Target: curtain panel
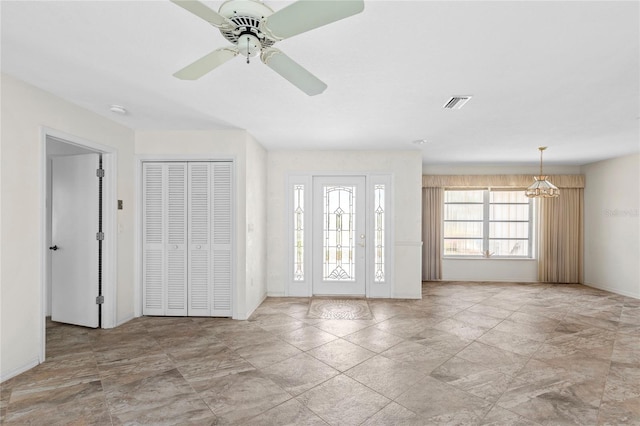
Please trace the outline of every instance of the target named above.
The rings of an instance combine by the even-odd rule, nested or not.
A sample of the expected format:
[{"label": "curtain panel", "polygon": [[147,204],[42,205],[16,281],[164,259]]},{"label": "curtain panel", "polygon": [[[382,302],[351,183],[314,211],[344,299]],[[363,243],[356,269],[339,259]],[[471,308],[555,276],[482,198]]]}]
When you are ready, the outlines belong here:
[{"label": "curtain panel", "polygon": [[442,245],[443,237],[442,232],[444,197],[444,188],[433,188],[431,187],[422,189],[422,239],[423,243],[422,250],[422,281],[442,280]]},{"label": "curtain panel", "polygon": [[538,266],[538,280],[542,282],[559,283],[583,283],[583,211],[584,197],[582,188],[562,188],[558,198],[540,199],[538,205],[539,211]]},{"label": "curtain panel", "polygon": [[[560,196],[556,198],[538,200],[538,281],[553,283],[583,283],[583,220],[585,178],[584,175],[549,175],[548,180],[560,189]],[[533,183],[533,175],[423,175],[422,183],[423,189],[423,263],[422,272],[423,280],[438,280],[442,278],[442,225],[445,188],[469,189],[476,188],[500,188],[525,189]]]}]

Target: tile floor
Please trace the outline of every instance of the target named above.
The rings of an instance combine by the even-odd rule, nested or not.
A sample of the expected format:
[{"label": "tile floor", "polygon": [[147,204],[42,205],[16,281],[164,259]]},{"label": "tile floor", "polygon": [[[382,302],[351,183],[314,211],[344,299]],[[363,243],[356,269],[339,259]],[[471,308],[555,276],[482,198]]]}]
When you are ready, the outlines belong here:
[{"label": "tile floor", "polygon": [[423,300],[367,300],[373,319],[326,319],[309,309],[310,299],[268,298],[247,322],[207,318],[142,317],[110,330],[94,330],[52,323],[47,328],[47,362],[1,385],[0,419],[7,424],[229,424],[256,425],[425,425],[448,424],[505,425],[607,425],[640,424],[640,301],[578,285],[434,282],[423,283]]}]

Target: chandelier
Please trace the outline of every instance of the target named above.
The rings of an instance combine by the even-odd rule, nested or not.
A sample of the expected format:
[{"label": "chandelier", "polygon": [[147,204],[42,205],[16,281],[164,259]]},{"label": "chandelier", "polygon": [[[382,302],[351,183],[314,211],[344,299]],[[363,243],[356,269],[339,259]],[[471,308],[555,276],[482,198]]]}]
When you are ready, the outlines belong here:
[{"label": "chandelier", "polygon": [[553,198],[558,197],[559,193],[559,189],[547,180],[547,176],[543,175],[543,170],[542,161],[543,151],[547,149],[547,147],[539,147],[540,155],[540,176],[534,176],[534,183],[530,186],[529,186],[525,192],[525,195],[530,198]]}]

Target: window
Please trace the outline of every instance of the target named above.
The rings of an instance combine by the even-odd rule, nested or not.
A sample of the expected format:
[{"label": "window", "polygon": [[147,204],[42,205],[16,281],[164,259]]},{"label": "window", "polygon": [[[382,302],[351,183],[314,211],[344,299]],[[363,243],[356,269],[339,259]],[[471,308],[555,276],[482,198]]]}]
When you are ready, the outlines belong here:
[{"label": "window", "polygon": [[375,257],[374,264],[375,269],[374,278],[375,282],[385,282],[385,207],[385,184],[376,184],[374,187],[374,237]]},{"label": "window", "polygon": [[294,208],[293,215],[293,234],[294,239],[293,244],[294,259],[293,263],[294,269],[294,281],[304,281],[304,199],[304,185],[300,184],[295,184],[293,190],[293,204]]},{"label": "window", "polygon": [[524,191],[476,189],[478,190],[445,190],[444,215],[444,256],[508,257],[530,258],[532,251],[532,202],[524,195]]}]

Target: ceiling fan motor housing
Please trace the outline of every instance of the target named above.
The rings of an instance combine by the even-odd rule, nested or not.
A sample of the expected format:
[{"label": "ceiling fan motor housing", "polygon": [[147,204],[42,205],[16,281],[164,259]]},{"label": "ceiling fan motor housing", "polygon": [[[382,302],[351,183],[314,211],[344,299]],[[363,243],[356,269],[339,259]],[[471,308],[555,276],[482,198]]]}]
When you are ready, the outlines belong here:
[{"label": "ceiling fan motor housing", "polygon": [[221,29],[220,32],[229,41],[237,46],[240,54],[247,57],[252,57],[258,55],[263,48],[271,47],[276,41],[265,36],[258,28],[261,21],[274,13],[271,8],[257,0],[229,0],[220,7],[219,13],[237,25],[237,29],[226,31]]}]

